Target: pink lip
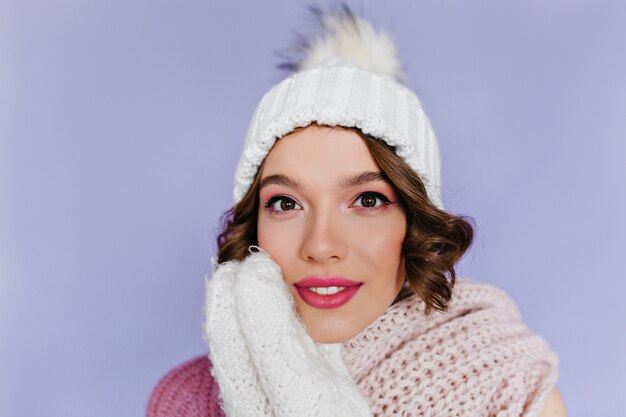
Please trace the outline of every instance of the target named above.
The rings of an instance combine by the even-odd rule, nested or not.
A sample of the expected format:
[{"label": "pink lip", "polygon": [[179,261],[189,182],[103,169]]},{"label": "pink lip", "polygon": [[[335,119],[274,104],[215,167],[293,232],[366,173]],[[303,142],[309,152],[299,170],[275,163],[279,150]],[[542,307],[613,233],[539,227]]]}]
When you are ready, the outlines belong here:
[{"label": "pink lip", "polygon": [[[315,308],[326,309],[338,308],[348,302],[358,291],[363,283],[341,278],[334,277],[325,279],[315,277],[310,277],[301,280],[294,284],[301,298],[308,304]],[[329,286],[348,287],[345,289],[335,294],[323,295],[312,292],[307,288],[314,287],[331,287]]]}]

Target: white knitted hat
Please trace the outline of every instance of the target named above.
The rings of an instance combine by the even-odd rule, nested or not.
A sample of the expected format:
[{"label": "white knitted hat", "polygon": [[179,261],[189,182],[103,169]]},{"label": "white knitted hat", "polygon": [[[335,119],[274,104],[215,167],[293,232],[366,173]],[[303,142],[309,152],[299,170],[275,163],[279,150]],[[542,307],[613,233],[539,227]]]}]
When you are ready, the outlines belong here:
[{"label": "white knitted hat", "polygon": [[298,71],[273,87],[263,97],[257,107],[248,130],[244,148],[235,173],[234,202],[238,203],[248,190],[260,165],[277,139],[281,138],[296,129],[314,123],[331,126],[356,127],[365,134],[382,140],[394,147],[397,154],[415,170],[423,182],[432,203],[443,209],[440,188],[440,159],[437,141],[428,118],[415,94],[397,81],[401,76],[393,44],[385,33],[377,33],[369,23],[353,15],[345,9],[339,13],[320,16],[327,32],[307,47],[305,59],[297,65]]}]

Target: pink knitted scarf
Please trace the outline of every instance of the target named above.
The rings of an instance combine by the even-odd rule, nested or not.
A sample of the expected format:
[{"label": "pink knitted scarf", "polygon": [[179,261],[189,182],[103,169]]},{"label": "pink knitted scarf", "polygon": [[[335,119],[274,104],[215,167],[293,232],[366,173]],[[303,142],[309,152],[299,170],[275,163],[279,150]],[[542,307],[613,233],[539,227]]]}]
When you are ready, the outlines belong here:
[{"label": "pink knitted scarf", "polygon": [[500,417],[537,416],[558,378],[558,358],[544,340],[526,327],[514,302],[501,290],[491,285],[467,279],[459,279],[456,283],[448,312],[424,316],[424,302],[413,295],[396,303],[357,336],[344,344],[344,359],[353,377],[369,401],[374,416],[495,416]]},{"label": "pink knitted scarf", "polygon": [[[558,358],[542,338],[530,331],[523,323],[516,305],[504,292],[491,285],[467,279],[459,279],[454,288],[449,311],[425,316],[423,301],[412,295],[394,304],[372,324],[344,345],[343,357],[350,372],[367,399],[375,416],[444,417],[536,417],[558,378]],[[152,394],[147,409],[147,417],[196,417],[225,416],[219,405],[219,388],[211,373],[211,363],[205,355],[180,366],[164,377]]]}]

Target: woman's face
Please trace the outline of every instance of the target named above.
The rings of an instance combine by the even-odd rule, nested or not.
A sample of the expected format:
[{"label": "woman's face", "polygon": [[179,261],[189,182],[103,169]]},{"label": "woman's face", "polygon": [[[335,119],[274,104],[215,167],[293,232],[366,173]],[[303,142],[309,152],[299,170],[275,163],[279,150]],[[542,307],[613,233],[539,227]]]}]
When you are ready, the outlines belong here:
[{"label": "woman's face", "polygon": [[[267,155],[261,175],[260,202],[258,217],[258,243],[280,266],[295,302],[296,310],[314,341],[322,343],[337,343],[349,340],[370,324],[390,306],[404,283],[405,273],[401,250],[406,230],[406,215],[391,184],[381,178],[381,171],[358,133],[348,129],[311,125],[281,138]],[[350,280],[354,283],[330,282],[332,277]],[[322,279],[317,282],[303,282],[305,278]]]}]

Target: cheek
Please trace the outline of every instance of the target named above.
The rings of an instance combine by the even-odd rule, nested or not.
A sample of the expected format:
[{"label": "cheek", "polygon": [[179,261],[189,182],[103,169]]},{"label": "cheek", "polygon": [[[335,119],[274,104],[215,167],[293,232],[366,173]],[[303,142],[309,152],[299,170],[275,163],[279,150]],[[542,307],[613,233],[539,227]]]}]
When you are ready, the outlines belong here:
[{"label": "cheek", "polygon": [[403,220],[387,222],[385,227],[369,234],[369,239],[362,237],[362,242],[368,242],[368,244],[361,243],[362,254],[359,258],[363,261],[363,270],[367,275],[369,282],[369,291],[368,296],[371,297],[372,305],[389,306],[397,295],[406,278],[406,272],[402,256],[402,251],[406,230],[406,226]]},{"label": "cheek", "polygon": [[297,233],[297,228],[287,224],[290,222],[275,222],[259,217],[258,221],[257,232],[258,245],[263,249],[268,252],[279,265],[286,273],[289,263],[289,261],[295,259],[295,255],[296,243],[298,238]]},{"label": "cheek", "polygon": [[354,227],[353,238],[354,245],[361,248],[361,250],[366,257],[371,260],[371,263],[381,268],[397,267],[405,236],[406,230],[405,216],[399,215],[385,218],[382,222],[364,222],[358,227]]}]

